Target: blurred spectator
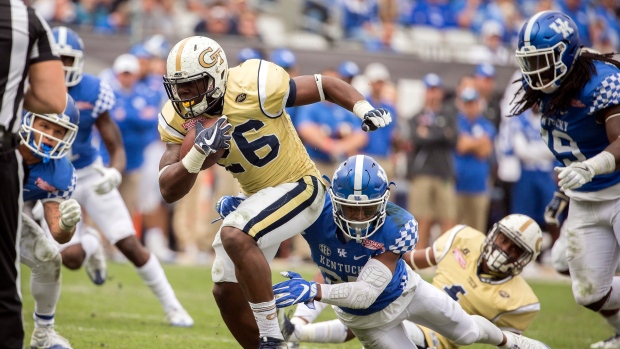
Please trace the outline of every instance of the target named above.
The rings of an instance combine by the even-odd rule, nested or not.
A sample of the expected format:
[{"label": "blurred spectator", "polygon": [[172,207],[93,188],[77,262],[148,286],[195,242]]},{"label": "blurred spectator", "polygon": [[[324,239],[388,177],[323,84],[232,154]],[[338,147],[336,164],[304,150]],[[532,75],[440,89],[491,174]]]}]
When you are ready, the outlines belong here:
[{"label": "blurred spectator", "polygon": [[454,150],[458,134],[456,118],[456,110],[450,105],[444,103],[444,91],[442,81],[438,75],[432,73],[424,76],[424,83],[426,90],[423,110],[408,121],[408,137],[403,138],[410,140],[411,145],[407,154],[407,178],[409,182],[408,211],[414,214],[418,223],[419,238],[416,248],[424,249],[431,244],[430,233],[432,224],[438,223],[442,231],[447,231],[456,223],[456,197],[454,179]]},{"label": "blurred spectator", "polygon": [[369,30],[368,34],[364,39],[364,43],[366,51],[373,52],[379,51],[388,52],[398,52],[398,46],[395,42],[396,26],[395,22],[386,21],[382,21],[374,25],[368,26]]},{"label": "blurred spectator", "polygon": [[546,141],[541,136],[540,130],[541,118],[538,108],[534,107],[525,113],[510,119],[508,123],[514,154],[520,159],[521,176],[513,186],[511,213],[518,213],[527,215],[535,220],[543,230],[550,233],[554,242],[559,236],[559,226],[547,224],[544,219],[544,214],[546,206],[552,199],[558,189],[553,169],[556,162],[555,158],[547,146]]},{"label": "blurred spectator", "polygon": [[371,31],[370,27],[372,23],[378,22],[378,7],[377,0],[343,0],[340,2],[343,18],[342,23],[346,39],[364,40]]},{"label": "blurred spectator", "polygon": [[[353,113],[341,108],[330,102],[326,101],[301,107],[298,112],[295,126],[310,156],[321,173],[331,177],[339,164],[350,156],[358,154],[368,141],[368,134],[361,129],[361,121]],[[324,70],[321,75],[339,78],[338,74],[332,70]]]},{"label": "blurred spectator", "polygon": [[495,20],[488,20],[483,23],[480,36],[482,43],[482,45],[477,46],[469,52],[472,63],[484,63],[498,65],[505,65],[514,64],[514,52],[510,50],[503,44],[502,39],[505,33],[505,29],[501,23]]},{"label": "blurred spectator", "polygon": [[[603,36],[607,35],[610,48],[603,47],[598,49],[602,52],[611,52],[620,49],[620,22],[619,15],[615,12],[620,10],[620,4],[615,0],[601,0],[594,10],[597,17],[598,22],[603,22],[602,28],[598,31],[598,35]],[[598,40],[602,41],[603,37]]]},{"label": "blurred spectator", "polygon": [[174,18],[174,8],[175,0],[141,0],[141,4],[139,14],[141,17],[140,26],[141,24],[140,32],[149,33],[160,33],[169,36],[176,35],[176,28]]},{"label": "blurred spectator", "polygon": [[493,151],[493,141],[496,131],[492,123],[481,115],[481,106],[478,92],[474,89],[467,87],[460,92],[457,105],[459,109],[458,120],[459,134],[456,146],[455,164],[457,199],[457,223],[469,225],[480,231],[487,231],[487,221],[489,202],[490,159]]},{"label": "blurred spectator", "polygon": [[457,26],[455,15],[450,3],[448,0],[421,0],[413,7],[408,19],[404,24],[409,25],[415,25],[430,26],[439,29],[451,28]]},{"label": "blurred spectator", "polygon": [[48,22],[71,24],[75,22],[77,17],[75,5],[71,0],[40,0],[33,3],[32,7],[36,9],[39,15],[43,17]]},{"label": "blurred spectator", "polygon": [[370,86],[370,94],[365,98],[376,108],[386,108],[391,114],[393,122],[386,127],[380,128],[372,133],[371,141],[362,149],[362,153],[373,157],[384,169],[388,178],[393,178],[393,167],[391,159],[392,151],[392,144],[398,118],[394,104],[387,100],[384,96],[384,90],[390,82],[390,74],[386,66],[381,63],[370,63],[365,69],[364,74]]},{"label": "blurred spectator", "polygon": [[481,109],[482,113],[488,120],[492,122],[496,129],[498,128],[501,121],[501,116],[500,101],[502,96],[496,92],[496,71],[493,65],[487,64],[480,64],[476,66],[474,77],[475,77],[475,86],[481,97]]},{"label": "blurred spectator", "polygon": [[357,76],[360,72],[359,66],[354,62],[352,61],[342,61],[338,67],[338,74],[341,79],[346,82],[350,84],[355,76]]},{"label": "blurred spectator", "polygon": [[578,28],[579,36],[582,45],[586,47],[592,47],[591,25],[594,21],[594,13],[589,9],[586,1],[578,0],[559,0],[558,3],[560,11],[572,18]]},{"label": "blurred spectator", "polygon": [[250,10],[245,10],[240,13],[238,17],[236,26],[235,33],[245,39],[260,41],[260,37],[257,26],[257,18],[256,13]]},{"label": "blurred spectator", "polygon": [[238,64],[240,64],[250,59],[263,59],[264,55],[260,50],[256,48],[246,47],[244,48],[243,48],[239,51],[237,56]]},{"label": "blurred spectator", "polygon": [[207,8],[203,12],[202,19],[193,30],[197,33],[207,33],[211,36],[234,34],[236,30],[236,25],[235,20],[229,10],[224,6],[220,4]]}]

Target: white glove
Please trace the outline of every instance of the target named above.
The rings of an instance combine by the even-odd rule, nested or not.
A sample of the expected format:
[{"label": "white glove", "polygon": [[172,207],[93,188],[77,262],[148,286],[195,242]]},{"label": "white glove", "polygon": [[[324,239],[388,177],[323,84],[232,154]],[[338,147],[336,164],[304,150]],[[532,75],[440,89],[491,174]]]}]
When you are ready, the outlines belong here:
[{"label": "white glove", "polygon": [[59,225],[62,230],[68,232],[73,231],[74,228],[81,219],[81,207],[77,201],[73,199],[68,200],[64,201],[59,205],[60,214],[61,214]]},{"label": "white glove", "polygon": [[595,174],[593,167],[585,163],[581,162],[572,162],[569,166],[565,167],[555,167],[554,171],[558,173],[558,177],[560,180],[558,184],[562,190],[576,189],[591,181]]},{"label": "white glove", "polygon": [[106,194],[112,190],[120,185],[122,180],[122,176],[120,172],[114,168],[105,167],[97,164],[92,167],[102,175],[101,179],[95,183],[94,188],[95,192],[100,195]]}]

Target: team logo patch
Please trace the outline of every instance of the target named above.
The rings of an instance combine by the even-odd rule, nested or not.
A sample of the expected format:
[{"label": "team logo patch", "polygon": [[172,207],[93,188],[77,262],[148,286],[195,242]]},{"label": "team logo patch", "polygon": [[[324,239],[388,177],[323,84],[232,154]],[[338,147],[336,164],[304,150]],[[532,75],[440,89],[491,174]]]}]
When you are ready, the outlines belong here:
[{"label": "team logo patch", "polygon": [[247,96],[245,93],[241,93],[237,95],[235,100],[237,104],[238,103],[241,103],[245,101]]},{"label": "team logo patch", "polygon": [[374,241],[368,239],[364,239],[362,242],[362,246],[369,249],[374,250],[382,250],[384,249],[384,245],[385,244]]},{"label": "team logo patch", "polygon": [[502,290],[501,291],[500,289],[499,294],[502,298],[509,298],[510,296],[506,291]]},{"label": "team logo patch", "polygon": [[183,128],[186,131],[194,127],[197,123],[202,121],[203,120],[207,118],[203,116],[201,116],[189,120],[181,125]]},{"label": "team logo patch", "polygon": [[324,244],[320,244],[319,247],[319,249],[323,255],[328,256],[332,255],[331,254],[331,250],[328,246]]},{"label": "team logo patch", "polygon": [[460,249],[456,248],[452,252],[454,257],[462,269],[466,269],[466,261],[464,256]]},{"label": "team logo patch", "polygon": [[41,178],[40,177],[35,181],[35,185],[41,189],[46,191],[51,192],[57,191],[57,188],[56,188]]},{"label": "team logo patch", "polygon": [[572,99],[571,102],[571,106],[574,107],[580,108],[584,108],[587,106],[579,100],[577,99]]}]

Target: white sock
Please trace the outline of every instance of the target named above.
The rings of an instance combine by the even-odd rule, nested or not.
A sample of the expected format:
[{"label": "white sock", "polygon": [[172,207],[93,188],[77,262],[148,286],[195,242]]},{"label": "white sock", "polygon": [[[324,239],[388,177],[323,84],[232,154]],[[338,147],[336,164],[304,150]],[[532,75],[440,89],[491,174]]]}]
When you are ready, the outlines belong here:
[{"label": "white sock", "polygon": [[425,343],[425,338],[424,333],[420,327],[414,323],[410,321],[403,321],[403,326],[410,340],[419,347],[423,347]]},{"label": "white sock", "polygon": [[86,256],[84,261],[88,260],[97,249],[100,244],[100,243],[97,239],[97,238],[90,234],[83,234],[81,237],[81,244]]},{"label": "white sock", "polygon": [[315,309],[311,309],[304,303],[299,303],[296,308],[292,320],[299,317],[307,321],[305,323],[313,323],[320,314],[328,305],[325,303],[314,301]]},{"label": "white sock", "polygon": [[259,303],[249,303],[253,311],[259,330],[259,335],[262,339],[262,337],[269,337],[279,339],[283,339],[280,329],[277,316],[275,303],[275,299],[272,299],[271,301]]},{"label": "white sock", "polygon": [[60,271],[61,265],[61,259],[59,255],[47,262],[40,262],[31,269],[30,286],[32,295],[35,301],[35,309],[33,317],[37,326],[49,326],[54,324],[54,319],[55,309],[59,298],[61,287],[61,275]]},{"label": "white sock", "polygon": [[138,274],[143,280],[160,302],[165,312],[167,312],[172,309],[178,309],[183,308],[176,297],[174,292],[165,274],[161,265],[156,257],[151,253],[149,260],[142,267],[136,268]]},{"label": "white sock", "polygon": [[310,324],[304,326],[296,326],[296,330],[301,327],[301,333],[299,341],[302,342],[329,343],[343,343],[347,336],[347,327],[338,320],[337,319],[328,321]]}]

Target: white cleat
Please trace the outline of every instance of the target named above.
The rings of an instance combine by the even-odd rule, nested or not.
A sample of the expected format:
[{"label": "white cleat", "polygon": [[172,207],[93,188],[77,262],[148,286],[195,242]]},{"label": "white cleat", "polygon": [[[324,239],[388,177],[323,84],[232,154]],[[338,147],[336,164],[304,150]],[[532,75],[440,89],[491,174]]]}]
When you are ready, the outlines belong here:
[{"label": "white cleat", "polygon": [[104,284],[107,278],[107,265],[104,251],[101,242],[101,238],[98,231],[92,228],[86,228],[84,234],[89,234],[95,237],[99,242],[97,249],[84,264],[85,269],[87,274],[93,283],[97,285],[101,285]]},{"label": "white cleat", "polygon": [[194,321],[191,316],[187,313],[185,309],[182,308],[178,309],[172,309],[166,313],[166,319],[170,326],[179,327],[191,327],[194,325]]},{"label": "white cleat", "polygon": [[61,336],[54,330],[53,326],[43,326],[35,328],[33,332],[31,339],[30,346],[31,349],[72,349],[67,339]]},{"label": "white cleat", "polygon": [[503,331],[504,335],[507,337],[507,341],[506,345],[501,347],[507,349],[550,349],[550,347],[543,343],[539,341],[510,332]]},{"label": "white cleat", "polygon": [[607,339],[595,343],[590,346],[591,349],[620,349],[620,334],[615,334],[614,336]]}]

